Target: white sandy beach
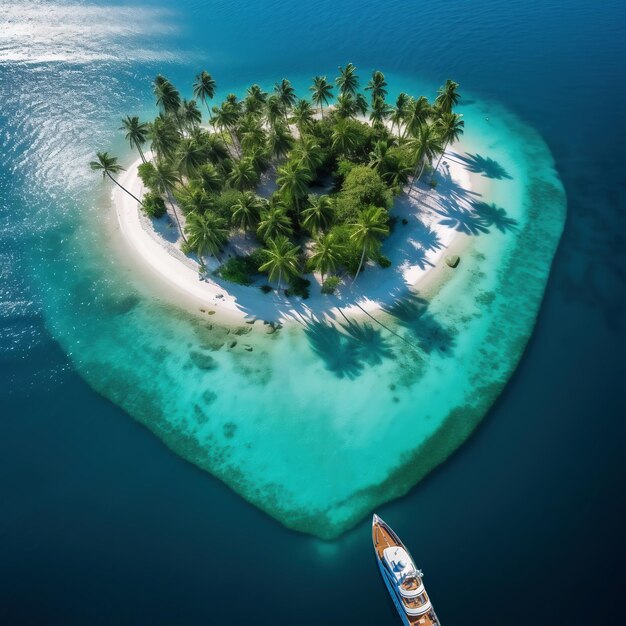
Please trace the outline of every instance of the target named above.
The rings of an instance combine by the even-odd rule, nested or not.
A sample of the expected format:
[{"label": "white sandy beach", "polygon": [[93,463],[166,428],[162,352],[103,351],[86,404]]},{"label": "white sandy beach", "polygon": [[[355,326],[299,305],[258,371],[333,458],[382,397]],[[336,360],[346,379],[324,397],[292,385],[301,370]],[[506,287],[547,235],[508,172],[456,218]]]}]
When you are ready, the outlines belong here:
[{"label": "white sandy beach", "polygon": [[[320,293],[320,275],[306,275],[311,282],[309,299],[304,300],[272,292],[265,294],[258,288],[265,280],[250,286],[241,286],[212,276],[200,281],[197,261],[181,253],[178,233],[170,215],[159,220],[151,220],[140,211],[135,200],[118,187],[114,185],[113,200],[121,235],[140,262],[170,288],[172,301],[180,303],[183,293],[196,311],[213,312],[221,321],[233,324],[252,319],[284,323],[302,316],[306,318],[335,318],[341,313],[354,317],[375,313],[412,290],[419,290],[422,294],[432,290],[454,271],[445,264],[445,256],[452,254],[462,254],[471,239],[449,225],[449,221],[444,219],[447,208],[452,202],[456,208],[468,208],[471,200],[479,195],[472,187],[472,177],[463,164],[444,157],[440,169],[440,183],[436,190],[419,183],[409,197],[404,193],[396,199],[390,214],[398,218],[393,231],[383,244],[383,252],[393,264],[385,270],[370,262],[353,286],[351,278],[346,276],[336,295],[329,296]],[[141,199],[145,190],[137,173],[138,159],[119,176],[119,183]],[[244,252],[252,242],[236,235],[220,258]],[[218,267],[218,262],[212,258],[206,261],[211,271]]]}]

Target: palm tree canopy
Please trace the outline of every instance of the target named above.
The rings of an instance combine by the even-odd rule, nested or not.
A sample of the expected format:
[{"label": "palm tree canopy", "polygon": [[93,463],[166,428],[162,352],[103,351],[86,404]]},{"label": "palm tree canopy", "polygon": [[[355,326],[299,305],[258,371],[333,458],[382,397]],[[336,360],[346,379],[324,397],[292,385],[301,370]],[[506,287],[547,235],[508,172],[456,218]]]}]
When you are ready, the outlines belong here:
[{"label": "palm tree canopy", "polygon": [[441,111],[445,113],[450,113],[453,107],[458,103],[460,96],[457,91],[459,84],[449,79],[448,79],[444,85],[439,88],[437,98],[436,96],[435,103],[436,107]]},{"label": "palm tree canopy", "polygon": [[125,131],[125,138],[129,143],[130,147],[140,149],[146,142],[148,137],[149,125],[146,123],[140,121],[138,116],[127,116],[122,119],[122,125],[119,130]]},{"label": "palm tree canopy", "polygon": [[244,191],[232,207],[233,211],[232,216],[234,223],[245,230],[254,228],[259,221],[260,213],[264,206],[264,200],[250,191]]},{"label": "palm tree canopy", "polygon": [[266,118],[270,126],[276,126],[279,121],[285,117],[285,107],[279,96],[275,92],[267,98],[265,105],[265,110]]},{"label": "palm tree canopy", "polygon": [[155,181],[158,191],[163,194],[169,194],[178,181],[178,175],[176,169],[170,162],[163,160],[158,160],[154,167]]},{"label": "palm tree canopy", "polygon": [[359,79],[356,73],[356,68],[352,63],[348,63],[345,68],[339,66],[339,75],[335,81],[340,91],[341,95],[350,95],[355,96],[357,92],[359,83]]},{"label": "palm tree canopy", "polygon": [[306,100],[300,99],[293,108],[291,112],[291,117],[289,121],[297,126],[301,136],[312,127],[314,119],[313,114],[313,110],[310,103]]},{"label": "palm tree canopy", "polygon": [[106,152],[97,152],[96,157],[97,160],[91,161],[89,165],[92,171],[97,171],[102,172],[103,178],[107,176],[111,176],[125,170],[117,162],[117,157],[111,156]]},{"label": "palm tree canopy", "polygon": [[376,69],[372,74],[372,76],[365,89],[371,92],[371,96],[372,102],[379,98],[384,100],[387,94],[387,89],[386,91],[387,83],[383,73]]},{"label": "palm tree canopy", "polygon": [[392,107],[385,102],[382,98],[378,97],[373,100],[371,112],[369,118],[373,125],[377,127],[383,126],[386,119],[388,119],[392,111]]},{"label": "palm tree canopy", "polygon": [[161,75],[157,75],[153,85],[153,89],[157,104],[162,112],[166,114],[176,115],[180,106],[181,101],[179,92],[170,81]]},{"label": "palm tree canopy", "polygon": [[269,240],[274,239],[280,235],[290,235],[292,231],[291,221],[287,214],[284,206],[279,205],[270,208],[261,214],[261,218],[259,222],[257,231],[260,237],[265,240]]},{"label": "palm tree canopy", "polygon": [[208,254],[215,256],[227,241],[228,233],[225,220],[217,215],[209,211],[201,214],[192,212],[188,215],[185,229],[187,233],[189,246],[201,256]]},{"label": "palm tree canopy", "polygon": [[197,173],[199,182],[203,190],[207,193],[218,193],[223,189],[224,183],[220,174],[213,163],[204,163],[199,169]]},{"label": "palm tree canopy", "polygon": [[186,137],[180,141],[177,151],[178,162],[178,168],[181,174],[189,178],[193,176],[206,160],[202,147],[192,138]]},{"label": "palm tree canopy", "polygon": [[428,101],[424,96],[420,96],[418,99],[411,98],[407,106],[405,120],[406,130],[411,136],[416,136],[421,126],[426,123],[432,113],[431,107]]},{"label": "palm tree canopy", "polygon": [[366,255],[372,254],[378,247],[380,242],[380,238],[389,235],[389,229],[387,215],[385,210],[379,207],[370,206],[363,210],[360,214],[356,222],[350,225],[351,229],[350,239],[354,241],[356,245],[363,249]]},{"label": "palm tree canopy", "polygon": [[158,159],[168,158],[173,156],[180,140],[180,134],[171,117],[159,115],[155,119],[150,125],[148,134],[151,141],[151,148],[156,154]]},{"label": "palm tree canopy", "polygon": [[311,98],[314,103],[321,108],[324,104],[328,105],[329,100],[333,97],[332,90],[332,84],[328,82],[326,76],[317,76],[313,78],[313,84],[309,89],[312,93]]},{"label": "palm tree canopy", "polygon": [[464,121],[461,119],[462,115],[454,113],[448,113],[444,112],[436,123],[439,135],[441,140],[444,145],[451,144],[457,141],[464,132]]},{"label": "palm tree canopy", "polygon": [[185,127],[190,130],[199,126],[202,120],[202,116],[195,100],[191,100],[183,99],[179,108],[177,116]]},{"label": "palm tree canopy", "polygon": [[300,162],[300,164],[310,172],[313,173],[320,167],[324,160],[324,152],[316,139],[312,137],[305,137],[296,147],[293,152],[292,156]]},{"label": "palm tree canopy", "polygon": [[268,272],[271,282],[277,279],[280,281],[282,277],[289,279],[298,275],[299,271],[298,254],[300,249],[289,241],[287,237],[283,235],[278,235],[277,237],[268,241],[268,245],[266,253],[267,257],[267,261],[260,266],[259,270]]},{"label": "palm tree canopy", "polygon": [[322,277],[330,272],[334,272],[341,263],[341,259],[345,248],[337,242],[336,238],[331,233],[316,239],[314,251],[310,258],[313,267],[321,273]]},{"label": "palm tree canopy", "polygon": [[285,124],[276,124],[270,131],[268,138],[268,150],[273,156],[280,157],[285,155],[290,151],[293,146],[294,142],[293,138],[288,128]]},{"label": "palm tree canopy", "polygon": [[252,161],[249,157],[245,157],[234,163],[230,174],[229,181],[232,187],[241,191],[251,188],[258,182],[258,173]]},{"label": "palm tree canopy", "polygon": [[432,159],[443,150],[442,142],[436,124],[423,124],[419,129],[417,136],[409,142],[410,147],[414,155],[416,163],[419,164]]},{"label": "palm tree canopy", "polygon": [[295,103],[297,99],[294,89],[290,81],[286,79],[282,79],[280,82],[275,84],[274,91],[282,104],[285,111],[291,108]]},{"label": "palm tree canopy", "polygon": [[355,146],[358,140],[359,132],[355,122],[340,119],[335,126],[332,133],[332,148],[339,151],[343,154],[349,153]]},{"label": "palm tree canopy", "polygon": [[309,187],[308,186],[311,180],[311,173],[309,169],[298,162],[294,161],[289,161],[277,170],[277,176],[276,181],[278,185],[280,194],[297,202],[308,194]]},{"label": "palm tree canopy", "polygon": [[237,134],[240,138],[242,146],[246,152],[250,152],[266,144],[267,135],[261,124],[260,120],[252,114],[247,114],[242,120],[239,126]]},{"label": "palm tree canopy", "polygon": [[327,228],[332,222],[334,212],[332,202],[329,196],[325,195],[318,196],[311,193],[308,197],[308,207],[302,211],[303,225],[309,232],[316,233]]},{"label": "palm tree canopy", "polygon": [[197,75],[193,87],[193,94],[194,98],[198,99],[206,105],[208,100],[212,100],[214,98],[216,86],[216,82],[208,72],[204,71]]}]

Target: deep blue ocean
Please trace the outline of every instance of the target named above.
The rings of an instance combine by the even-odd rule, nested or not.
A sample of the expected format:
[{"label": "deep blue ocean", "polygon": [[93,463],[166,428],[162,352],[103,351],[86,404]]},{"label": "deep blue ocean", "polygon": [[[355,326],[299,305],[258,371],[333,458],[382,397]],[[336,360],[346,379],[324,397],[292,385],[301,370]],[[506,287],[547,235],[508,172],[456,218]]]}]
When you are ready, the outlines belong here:
[{"label": "deep blue ocean", "polygon": [[0,1],[0,625],[35,625],[366,624],[400,623],[374,564],[368,521],[332,543],[291,532],[249,504],[217,480],[174,455],[157,438],[87,386],[47,330],[45,288],[34,269],[48,257],[41,251],[62,246],[71,212],[81,209],[83,187],[67,185],[72,173],[95,182],[82,167],[95,148],[122,149],[115,132],[122,114],[150,109],[150,78],[161,71],[183,88],[204,67],[223,83],[235,86],[328,72],[351,60],[365,72],[375,68],[438,85],[451,76],[472,93],[504,104],[541,133],[553,154],[568,197],[568,218],[534,334],[515,375],[476,433],[449,460],[403,498],[378,510],[409,546],[426,575],[426,585],[444,625],[615,624],[623,620],[626,436],[623,372],[626,343],[626,170],[624,166],[626,79],[626,3],[617,1],[420,1],[322,0],[309,4],[272,0],[241,2],[186,0],[174,3]]}]

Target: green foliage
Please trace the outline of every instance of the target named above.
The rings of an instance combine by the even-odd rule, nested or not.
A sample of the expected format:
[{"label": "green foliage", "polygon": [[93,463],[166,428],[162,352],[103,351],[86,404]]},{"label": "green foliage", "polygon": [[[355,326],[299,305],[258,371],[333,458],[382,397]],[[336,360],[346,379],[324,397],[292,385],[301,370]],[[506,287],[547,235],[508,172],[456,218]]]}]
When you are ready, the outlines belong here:
[{"label": "green foliage", "polygon": [[216,274],[228,281],[243,285],[248,285],[252,283],[254,275],[258,274],[258,270],[259,264],[250,256],[241,257],[237,256],[231,258],[220,266]]},{"label": "green foliage", "polygon": [[386,211],[392,205],[392,194],[382,179],[372,168],[360,165],[352,167],[346,177],[341,191],[336,198],[336,220],[340,223],[350,223],[355,222],[360,214],[367,206],[374,205],[382,208]]},{"label": "green foliage", "polygon": [[146,188],[153,192],[157,190],[158,186],[157,173],[155,168],[151,161],[138,165],[138,175],[141,180]]},{"label": "green foliage", "polygon": [[350,226],[346,224],[342,224],[333,227],[329,233],[341,248],[340,260],[343,267],[345,267],[350,275],[355,275],[359,266],[361,250],[351,237],[351,230]]},{"label": "green foliage", "polygon": [[341,279],[337,276],[329,276],[324,282],[321,288],[321,292],[324,294],[334,294],[336,290],[341,283]]},{"label": "green foliage", "polygon": [[289,288],[285,291],[285,295],[290,296],[298,296],[305,300],[309,297],[310,285],[310,280],[303,278],[299,276],[295,276],[289,280]]},{"label": "green foliage", "polygon": [[217,196],[214,196],[214,205],[212,210],[223,219],[225,219],[230,225],[232,217],[233,209],[241,197],[241,193],[234,189],[226,189]]},{"label": "green foliage", "polygon": [[384,269],[385,269],[391,266],[392,264],[391,260],[385,255],[381,253],[379,255],[377,260],[380,267]]},{"label": "green foliage", "polygon": [[166,211],[165,203],[159,194],[152,191],[144,195],[143,202],[143,209],[146,214],[147,215],[152,218],[159,218],[165,215]]}]

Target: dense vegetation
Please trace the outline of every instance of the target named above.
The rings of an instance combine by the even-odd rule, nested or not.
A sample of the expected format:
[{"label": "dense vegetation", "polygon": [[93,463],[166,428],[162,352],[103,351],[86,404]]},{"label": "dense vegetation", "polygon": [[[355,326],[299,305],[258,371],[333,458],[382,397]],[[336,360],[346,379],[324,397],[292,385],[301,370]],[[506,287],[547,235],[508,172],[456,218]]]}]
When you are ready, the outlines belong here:
[{"label": "dense vegetation", "polygon": [[[208,72],[199,73],[193,85],[193,99],[183,99],[174,85],[160,74],[152,85],[160,114],[149,124],[132,115],[123,119],[121,129],[130,145],[143,159],[138,172],[149,192],[139,203],[151,218],[164,215],[167,203],[181,233],[184,251],[196,253],[205,272],[204,256],[211,255],[217,258],[234,232],[241,231],[258,242],[259,249],[247,258],[231,258],[216,271],[223,278],[248,285],[255,274],[262,272],[281,289],[287,281],[291,293],[307,293],[300,274],[317,270],[321,275],[324,293],[332,293],[339,283],[337,274],[345,271],[356,278],[368,259],[387,267],[390,261],[380,254],[381,241],[388,235],[393,198],[411,178],[409,193],[425,171],[436,172],[445,148],[463,133],[463,120],[452,110],[458,101],[457,83],[447,80],[432,104],[425,98],[399,94],[394,105],[387,102],[387,84],[381,71],[375,71],[362,92],[355,66],[340,67],[334,85],[323,76],[313,78],[309,99],[298,97],[289,81],[283,78],[269,94],[253,84],[242,99],[230,93],[219,106],[212,106],[217,84]],[[122,169],[108,153],[99,153],[90,166],[120,185],[113,176]],[[267,199],[255,193],[263,173],[275,178],[276,190]],[[202,127],[202,108],[206,108],[210,130]]]}]

